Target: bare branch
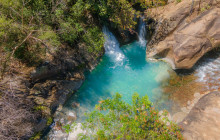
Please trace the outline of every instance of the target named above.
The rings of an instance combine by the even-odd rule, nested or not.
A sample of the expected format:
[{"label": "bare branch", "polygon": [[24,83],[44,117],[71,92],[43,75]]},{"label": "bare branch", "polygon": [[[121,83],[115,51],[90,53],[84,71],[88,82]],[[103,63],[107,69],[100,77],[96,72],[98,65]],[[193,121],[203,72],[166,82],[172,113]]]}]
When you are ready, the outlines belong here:
[{"label": "bare branch", "polygon": [[31,38],[42,43],[46,48],[48,50],[49,54],[54,55],[50,52],[49,48],[50,48],[45,42],[38,38],[31,36],[29,37]]},{"label": "bare branch", "polygon": [[25,39],[17,46],[13,49],[11,56],[12,57],[17,49],[31,36],[33,32],[32,30]]},{"label": "bare branch", "polygon": [[14,12],[20,17],[22,18],[22,17],[16,10],[11,7],[9,8]]}]

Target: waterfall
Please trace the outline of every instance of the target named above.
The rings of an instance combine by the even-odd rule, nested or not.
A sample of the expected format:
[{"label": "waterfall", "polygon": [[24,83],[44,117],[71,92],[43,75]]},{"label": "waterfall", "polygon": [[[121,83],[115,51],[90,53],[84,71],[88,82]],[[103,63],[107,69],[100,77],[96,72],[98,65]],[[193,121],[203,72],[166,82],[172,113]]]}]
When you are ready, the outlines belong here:
[{"label": "waterfall", "polygon": [[139,24],[138,35],[140,45],[145,47],[147,42],[146,39],[146,27],[145,29],[146,23],[144,21],[144,16],[141,16],[139,20]]},{"label": "waterfall", "polygon": [[113,61],[117,63],[123,64],[123,59],[124,61],[125,56],[122,51],[121,51],[119,47],[120,45],[119,43],[113,34],[109,31],[107,27],[104,26],[103,28],[103,32],[105,36],[104,35],[105,39],[105,43],[104,46],[105,50],[105,54],[109,56],[111,59]]}]

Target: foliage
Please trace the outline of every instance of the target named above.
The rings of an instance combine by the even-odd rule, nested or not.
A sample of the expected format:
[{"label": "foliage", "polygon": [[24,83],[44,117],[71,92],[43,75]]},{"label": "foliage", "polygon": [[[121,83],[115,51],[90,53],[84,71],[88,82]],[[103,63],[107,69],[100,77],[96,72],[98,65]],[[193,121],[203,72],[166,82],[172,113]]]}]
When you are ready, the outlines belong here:
[{"label": "foliage", "polygon": [[154,0],[156,1],[148,0],[134,0],[134,3],[140,3],[140,4],[142,7],[147,9],[148,8],[152,8],[165,5],[167,4],[168,0]]},{"label": "foliage", "polygon": [[88,120],[83,124],[83,128],[88,132],[86,135],[80,134],[81,137],[91,139],[182,139],[182,136],[180,132],[180,128],[175,124],[168,120],[165,112],[162,116],[152,107],[152,103],[149,100],[147,96],[141,97],[140,98],[138,94],[134,94],[132,98],[132,106],[122,100],[121,95],[117,93],[112,99],[107,99],[102,101],[97,105],[95,110],[91,114],[87,114]]},{"label": "foliage", "polygon": [[30,140],[39,140],[41,138],[42,134],[39,132],[37,133],[30,138]]},{"label": "foliage", "polygon": [[53,122],[53,118],[52,117],[48,117],[47,120],[47,124],[48,126],[52,124]]},{"label": "foliage", "polygon": [[210,9],[211,7],[211,6],[207,4],[208,5],[204,5],[206,6],[201,7],[200,11],[203,12],[204,12]]},{"label": "foliage", "polygon": [[176,0],[177,3],[179,3],[183,0]]},{"label": "foliage", "polygon": [[69,124],[62,126],[62,127],[67,134],[68,134],[72,131],[75,126],[74,122],[71,126],[71,124]]},{"label": "foliage", "polygon": [[41,105],[36,105],[38,106],[34,106],[34,110],[38,111],[45,110],[46,107]]},{"label": "foliage", "polygon": [[166,0],[157,0],[153,1],[147,0],[27,0],[29,1],[21,0],[1,0],[0,5],[1,14],[0,15],[0,45],[6,53],[10,53],[9,58],[14,57],[31,66],[34,65],[38,65],[42,60],[46,59],[46,53],[55,53],[63,43],[75,47],[79,44],[85,44],[88,48],[87,50],[93,55],[100,51],[104,44],[104,39],[101,27],[106,24],[110,24],[118,28],[130,30],[135,27],[136,23],[135,18],[139,16],[140,12],[132,6],[139,3],[144,9],[166,4]]}]

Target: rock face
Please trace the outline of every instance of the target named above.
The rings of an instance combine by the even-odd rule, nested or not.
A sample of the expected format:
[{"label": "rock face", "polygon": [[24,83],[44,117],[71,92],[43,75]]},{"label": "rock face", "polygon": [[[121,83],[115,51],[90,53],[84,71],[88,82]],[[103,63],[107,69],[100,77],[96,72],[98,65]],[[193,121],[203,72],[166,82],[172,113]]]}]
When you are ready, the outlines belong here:
[{"label": "rock face", "polygon": [[47,61],[30,73],[30,77],[29,94],[29,98],[33,99],[38,105],[44,106],[44,113],[48,115],[52,115],[60,105],[63,105],[73,92],[79,89],[82,84],[84,80],[84,75],[83,73],[85,69],[93,69],[98,63],[98,58],[104,54],[104,50],[101,52],[92,54],[88,52],[87,47],[79,44],[76,48],[72,48],[67,46],[61,49],[54,55],[52,60]]},{"label": "rock face", "polygon": [[[100,58],[104,53],[104,47],[102,51],[92,53],[88,51],[86,46],[82,44],[77,45],[73,47],[67,46],[61,46],[57,52],[52,54],[45,54],[48,56],[41,65],[36,68],[31,66],[31,68],[21,64],[15,62],[18,62],[13,60],[11,65],[15,66],[14,70],[15,70],[14,74],[5,74],[4,79],[1,79],[0,82],[1,91],[7,92],[11,92],[22,99],[24,98],[33,103],[33,106],[25,105],[31,108],[30,110],[37,113],[36,119],[31,122],[23,122],[24,125],[30,126],[30,130],[31,130],[28,134],[25,132],[20,135],[25,136],[29,136],[39,132],[40,130],[42,133],[46,132],[49,127],[53,121],[54,114],[57,108],[61,107],[74,92],[79,89],[83,82],[85,78],[83,72],[86,70],[90,70],[94,68],[98,63]],[[18,120],[20,119],[18,115]]]},{"label": "rock face", "polygon": [[190,140],[200,139],[202,140],[211,139],[216,140],[220,138],[220,92],[212,92],[202,97],[195,105],[187,116],[180,124],[183,128],[183,132],[182,132],[185,139]]},{"label": "rock face", "polygon": [[210,5],[203,13],[202,11],[198,12],[199,5],[199,1],[192,2],[191,0],[185,0],[177,4],[175,3],[171,3],[164,7],[165,11],[164,12],[162,8],[155,12],[153,9],[152,13],[156,14],[155,19],[157,23],[154,33],[151,40],[148,44],[147,55],[148,58],[152,58],[163,59],[172,65],[173,69],[188,69],[192,68],[197,61],[205,54],[209,51],[215,48],[220,46],[220,6],[220,2],[214,1],[209,2],[209,3],[205,1],[200,4],[200,9],[206,5]]}]

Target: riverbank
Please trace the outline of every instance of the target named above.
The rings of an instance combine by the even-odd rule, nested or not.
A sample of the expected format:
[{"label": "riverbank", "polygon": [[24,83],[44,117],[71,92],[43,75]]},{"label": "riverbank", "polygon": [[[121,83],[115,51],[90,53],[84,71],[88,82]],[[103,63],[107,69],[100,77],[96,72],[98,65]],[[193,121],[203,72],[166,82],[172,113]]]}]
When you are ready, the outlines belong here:
[{"label": "riverbank", "polygon": [[220,89],[220,72],[219,55],[220,35],[220,20],[219,16],[220,4],[218,1],[197,1],[185,0],[183,1],[171,1],[165,6],[155,8],[148,12],[153,21],[150,26],[153,27],[154,33],[148,45],[147,54],[148,59],[157,59],[165,61],[170,64],[177,73],[172,74],[170,79],[166,82],[169,84],[164,86],[164,90],[168,95],[169,97],[180,101],[183,107],[173,108],[175,113],[171,113],[170,119],[184,127],[183,134],[186,139],[219,139],[219,125],[218,127],[219,120],[217,116],[219,116],[218,103],[219,98],[218,97]]}]

